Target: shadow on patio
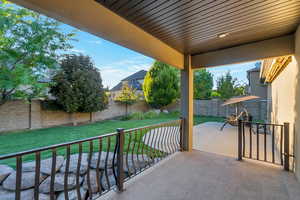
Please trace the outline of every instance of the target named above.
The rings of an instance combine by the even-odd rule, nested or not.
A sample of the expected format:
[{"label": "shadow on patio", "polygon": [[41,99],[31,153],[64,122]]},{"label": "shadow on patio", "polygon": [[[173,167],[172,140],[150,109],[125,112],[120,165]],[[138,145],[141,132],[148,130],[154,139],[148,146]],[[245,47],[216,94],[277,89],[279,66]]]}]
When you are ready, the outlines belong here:
[{"label": "shadow on patio", "polygon": [[254,161],[246,161],[238,162],[233,158],[195,150],[191,152],[177,153],[164,161],[129,181],[125,185],[126,191],[121,193],[111,192],[101,198],[116,200],[129,200],[136,199],[151,200],[155,199],[166,200],[177,200],[181,199],[190,200],[200,199],[207,200],[257,199],[262,200],[295,200],[299,198],[300,192],[298,189],[300,186],[293,174],[282,170],[281,168],[258,163]]}]

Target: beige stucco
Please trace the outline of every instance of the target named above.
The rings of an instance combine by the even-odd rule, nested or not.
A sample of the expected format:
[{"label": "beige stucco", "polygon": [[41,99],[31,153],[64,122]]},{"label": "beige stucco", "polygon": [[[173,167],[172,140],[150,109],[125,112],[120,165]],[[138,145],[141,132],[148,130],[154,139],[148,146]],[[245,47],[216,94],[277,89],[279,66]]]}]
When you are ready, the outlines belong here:
[{"label": "beige stucco", "polygon": [[[300,179],[300,158],[299,160],[300,152],[300,97],[299,93],[300,89],[300,75],[299,71],[300,65],[300,27],[299,25],[296,33],[295,36],[295,57],[297,64],[297,69],[296,82],[294,86],[295,94],[295,102],[294,106],[295,116],[295,128],[294,126],[295,134],[295,147],[296,165],[296,175],[298,178],[299,181]],[[289,82],[290,79],[289,78],[285,81],[288,82]]]},{"label": "beige stucco", "polygon": [[270,106],[271,115],[270,113],[271,122],[276,123],[282,124],[285,122],[290,122],[290,138],[291,144],[290,149],[291,153],[295,155],[295,159],[294,166],[295,173],[300,181],[300,158],[299,160],[300,152],[300,99],[299,95],[300,87],[300,69],[299,71],[300,63],[300,25],[295,35],[295,53],[293,57],[292,56],[292,61],[280,74],[269,86],[269,94],[273,100]]}]

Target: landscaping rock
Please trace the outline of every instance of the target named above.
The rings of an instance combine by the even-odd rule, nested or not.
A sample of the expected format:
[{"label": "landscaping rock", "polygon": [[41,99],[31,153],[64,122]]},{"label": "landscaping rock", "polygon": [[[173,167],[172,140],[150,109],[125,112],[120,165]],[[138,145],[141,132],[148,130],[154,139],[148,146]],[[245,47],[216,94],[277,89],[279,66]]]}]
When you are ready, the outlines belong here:
[{"label": "landscaping rock", "polygon": [[[4,189],[0,187],[0,199],[3,200],[14,200],[15,198],[15,192],[9,191]],[[34,200],[34,190],[32,189],[27,190],[21,191],[21,199],[24,200]],[[47,199],[42,199],[45,200]]]},{"label": "landscaping rock", "polygon": [[158,109],[152,109],[154,110],[150,110],[156,113],[156,114],[160,114],[158,113],[162,112]]},{"label": "landscaping rock", "polygon": [[39,195],[39,200],[50,200],[50,195],[45,194],[41,193]]},{"label": "landscaping rock", "polygon": [[[107,152],[102,152],[101,155],[99,167],[101,169],[105,169],[105,159],[106,161]],[[90,166],[95,169],[96,169],[98,158],[99,153],[95,153],[92,155],[91,164]],[[108,154],[108,159],[107,168],[112,168],[113,166],[113,159],[114,153],[110,152]],[[115,164],[116,162],[116,157],[115,159]]]},{"label": "landscaping rock", "polygon": [[2,184],[2,183],[14,170],[10,167],[6,165],[0,165],[0,184]]},{"label": "landscaping rock", "polygon": [[[90,173],[90,184],[92,193],[96,193],[99,192],[97,182],[97,175],[96,170],[91,170]],[[100,177],[99,177],[102,190],[104,190],[108,189],[108,185],[106,179],[105,173],[100,173]],[[115,178],[114,178],[112,170],[108,170],[108,178],[110,182],[110,185],[111,187],[116,184]],[[87,175],[86,175],[84,180],[83,187],[84,189],[89,190],[88,185],[87,179]]]},{"label": "landscaping rock", "polygon": [[161,112],[168,114],[170,112],[168,110],[164,110]]},{"label": "landscaping rock", "polygon": [[[97,183],[97,175],[96,170],[90,170],[90,184],[92,193],[95,193],[99,192],[99,191]],[[88,175],[87,173],[84,179],[83,186],[83,188],[86,190],[90,189],[88,187],[87,175]]]},{"label": "landscaping rock", "polygon": [[[103,189],[104,187],[104,190],[108,190],[109,186],[108,188],[108,183],[106,178],[107,177],[103,176],[101,178],[101,185]],[[116,185],[116,181],[114,176],[113,175],[109,175],[111,176],[108,176],[108,178],[110,186],[111,187],[115,185]]]},{"label": "landscaping rock", "polygon": [[[126,155],[124,155],[124,162],[123,160],[124,166],[124,171],[127,173],[135,173],[135,169],[137,171],[142,169],[146,167],[147,167],[148,161],[149,159],[145,154],[142,158],[142,155],[139,155],[133,154],[133,156],[132,158],[132,154],[128,154],[128,168],[127,166]],[[128,169],[129,167],[129,171]]]},{"label": "landscaping rock", "polygon": [[[21,182],[21,190],[22,190],[28,189],[34,187],[35,181],[35,172],[24,172],[22,173]],[[16,172],[12,172],[4,181],[3,184],[3,188],[9,190],[15,190],[16,184]],[[41,174],[40,177],[40,182],[42,182],[44,180],[46,176]]]},{"label": "landscaping rock", "polygon": [[[47,158],[49,159],[42,160],[41,163],[41,167],[40,169],[41,173],[49,175],[51,174],[52,164],[52,158]],[[32,162],[24,163],[22,167],[22,171],[25,172],[34,172],[35,170],[35,161]],[[64,161],[64,157],[62,156],[57,156],[56,159],[56,166],[55,171],[57,172],[61,167]]]},{"label": "landscaping rock", "polygon": [[[64,189],[64,175],[66,174],[61,173],[57,173],[55,176],[54,187],[54,191],[56,192],[63,191]],[[40,184],[39,191],[46,194],[50,193],[50,186],[51,178],[50,176]],[[74,174],[68,174],[68,185],[67,187],[69,190],[74,188],[76,185],[76,175]],[[82,182],[82,177],[80,177],[80,185]]]},{"label": "landscaping rock", "polygon": [[[79,154],[75,154],[70,156],[69,171],[69,173],[73,173],[76,174],[77,172],[77,166],[78,162]],[[83,153],[81,159],[80,175],[82,175],[86,173],[88,166],[88,161],[87,163],[88,155],[89,154]],[[65,160],[62,167],[61,167],[60,171],[63,173],[65,173],[66,167],[66,160]]]},{"label": "landscaping rock", "polygon": [[[77,190],[76,189],[68,191],[68,194],[69,200],[77,200],[79,199],[77,195]],[[81,187],[80,190],[81,199],[85,199],[87,192],[86,190]],[[64,192],[62,192],[58,195],[57,200],[65,200],[65,196]]]}]

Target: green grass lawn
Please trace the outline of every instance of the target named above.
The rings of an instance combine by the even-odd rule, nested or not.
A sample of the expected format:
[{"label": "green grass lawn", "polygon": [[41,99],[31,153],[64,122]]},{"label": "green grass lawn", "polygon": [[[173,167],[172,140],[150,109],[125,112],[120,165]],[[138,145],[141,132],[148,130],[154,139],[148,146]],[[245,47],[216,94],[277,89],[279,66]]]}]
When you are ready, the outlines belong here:
[{"label": "green grass lawn", "polygon": [[[123,128],[127,129],[146,126],[160,123],[178,119],[178,116],[174,115],[167,115],[165,114],[153,119],[135,120],[122,121],[120,120],[110,120],[77,126],[61,126],[57,127],[34,130],[29,130],[16,132],[6,133],[1,133],[0,138],[1,143],[0,148],[0,155],[18,152],[47,146],[56,144],[63,143],[86,138],[105,134],[115,132],[117,128]],[[210,121],[223,121],[223,118],[211,117],[202,117],[196,116],[194,119],[194,124],[197,124]],[[52,152],[47,152],[41,156],[45,157],[49,157]],[[88,151],[88,147],[87,145],[83,147],[83,151]],[[26,160],[32,160],[32,156],[25,159]],[[73,152],[77,151],[77,148],[71,150]]]}]

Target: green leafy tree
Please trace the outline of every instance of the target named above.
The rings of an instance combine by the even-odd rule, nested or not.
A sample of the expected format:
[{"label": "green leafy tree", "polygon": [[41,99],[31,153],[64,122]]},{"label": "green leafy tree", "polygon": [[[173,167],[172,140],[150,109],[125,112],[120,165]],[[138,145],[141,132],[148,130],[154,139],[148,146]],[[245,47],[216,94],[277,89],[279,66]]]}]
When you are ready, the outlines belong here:
[{"label": "green leafy tree", "polygon": [[235,78],[233,78],[229,70],[227,73],[219,78],[218,77],[217,84],[217,88],[216,92],[219,93],[221,99],[226,100],[224,99],[228,99],[234,96],[245,95],[246,86],[238,84],[238,80]]},{"label": "green leafy tree", "polygon": [[138,96],[136,94],[136,90],[131,87],[126,83],[123,83],[123,85],[120,94],[116,96],[114,100],[117,102],[122,104],[125,105],[125,116],[128,116],[128,106],[133,104],[138,100]]},{"label": "green leafy tree", "polygon": [[5,0],[0,0],[0,106],[4,104],[7,100],[14,98],[29,99],[33,97],[44,95],[47,85],[38,81],[44,78],[51,69],[55,69],[58,65],[58,52],[71,48],[69,42],[75,34],[71,33],[65,34],[59,28],[60,23],[31,11],[11,5]]},{"label": "green leafy tree", "polygon": [[91,60],[89,56],[77,55],[71,54],[73,55],[66,55],[64,59],[61,62],[61,68],[53,78],[53,84],[49,92],[57,99],[58,104],[62,106],[65,111],[70,113],[79,112],[93,112],[100,111],[105,109],[108,103],[108,99],[103,88],[102,81],[100,73]]},{"label": "green leafy tree", "polygon": [[146,102],[153,108],[161,109],[175,101],[179,95],[179,81],[178,70],[168,65],[158,61],[155,61],[153,65],[146,75],[144,80],[143,89]]},{"label": "green leafy tree", "polygon": [[213,75],[205,69],[199,69],[194,71],[194,98],[197,99],[207,99],[211,98],[211,96],[213,85]]}]

